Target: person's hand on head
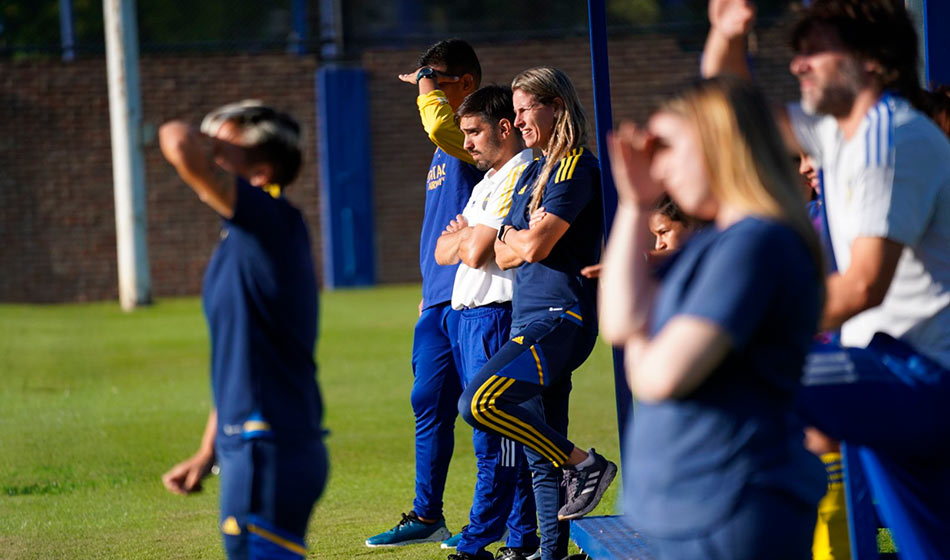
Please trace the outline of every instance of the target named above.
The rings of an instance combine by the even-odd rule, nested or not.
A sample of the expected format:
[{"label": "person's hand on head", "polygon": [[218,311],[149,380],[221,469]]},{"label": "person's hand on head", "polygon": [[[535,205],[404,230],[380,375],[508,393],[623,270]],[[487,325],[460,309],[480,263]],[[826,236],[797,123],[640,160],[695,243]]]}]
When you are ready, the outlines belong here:
[{"label": "person's hand on head", "polygon": [[745,36],[750,32],[754,24],[756,12],[756,6],[748,0],[709,0],[708,13],[711,26],[714,31],[730,39]]},{"label": "person's hand on head", "polygon": [[[418,83],[417,77],[419,73],[424,67],[420,67],[410,73],[399,74],[398,79],[403,82],[415,85]],[[438,71],[436,71],[436,80],[437,84],[452,83],[460,81],[461,77],[449,75]]]},{"label": "person's hand on head", "polygon": [[643,208],[650,206],[663,194],[663,187],[650,177],[650,165],[656,142],[654,137],[631,122],[623,122],[616,131],[611,132],[608,136],[608,147],[611,163],[611,168],[620,204],[637,206]]}]

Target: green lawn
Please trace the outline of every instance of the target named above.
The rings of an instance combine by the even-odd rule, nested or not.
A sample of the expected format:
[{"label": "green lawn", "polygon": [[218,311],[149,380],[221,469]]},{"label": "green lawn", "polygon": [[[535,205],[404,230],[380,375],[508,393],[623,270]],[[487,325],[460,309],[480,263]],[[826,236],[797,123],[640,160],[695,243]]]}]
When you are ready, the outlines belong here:
[{"label": "green lawn", "polygon": [[[115,303],[54,306],[0,305],[0,558],[222,558],[217,522],[217,483],[212,477],[202,494],[182,498],[164,491],[159,478],[163,471],[195,450],[210,403],[207,335],[198,299],[175,299],[126,315]],[[367,536],[389,528],[411,507],[413,478],[410,348],[419,290],[418,285],[326,293],[323,297],[319,349],[319,378],[324,393],[332,470],[329,485],[312,518],[308,540],[311,558],[445,559],[437,544],[387,549],[368,549],[361,544]],[[593,445],[610,457],[619,455],[609,348],[600,344],[574,379],[570,436],[582,444]],[[460,421],[457,427],[457,445],[446,494],[446,519],[452,532],[465,523],[474,481],[471,429]],[[619,484],[614,485],[595,514],[612,513]]]}]

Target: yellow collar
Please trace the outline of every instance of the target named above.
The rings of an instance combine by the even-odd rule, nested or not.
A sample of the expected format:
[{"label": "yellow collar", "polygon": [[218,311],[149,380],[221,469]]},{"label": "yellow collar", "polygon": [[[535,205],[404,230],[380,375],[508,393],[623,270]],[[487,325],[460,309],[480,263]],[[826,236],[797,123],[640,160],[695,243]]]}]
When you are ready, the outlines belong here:
[{"label": "yellow collar", "polygon": [[263,190],[269,194],[275,199],[280,197],[281,193],[281,186],[272,182],[271,184],[267,184],[262,187]]}]

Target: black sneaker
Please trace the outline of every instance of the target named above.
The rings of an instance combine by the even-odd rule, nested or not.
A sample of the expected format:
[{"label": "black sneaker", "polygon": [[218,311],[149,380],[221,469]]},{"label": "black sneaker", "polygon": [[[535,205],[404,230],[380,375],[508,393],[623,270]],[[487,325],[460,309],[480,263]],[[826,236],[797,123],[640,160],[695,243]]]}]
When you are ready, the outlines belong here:
[{"label": "black sneaker", "polygon": [[593,464],[584,468],[565,469],[565,478],[567,485],[565,503],[558,513],[558,519],[562,521],[579,518],[585,515],[594,509],[600,501],[605,491],[615,477],[617,470],[616,465],[590,449],[589,453],[594,459]]},{"label": "black sneaker", "polygon": [[494,560],[536,560],[540,558],[540,548],[522,547],[501,547],[496,553]]}]

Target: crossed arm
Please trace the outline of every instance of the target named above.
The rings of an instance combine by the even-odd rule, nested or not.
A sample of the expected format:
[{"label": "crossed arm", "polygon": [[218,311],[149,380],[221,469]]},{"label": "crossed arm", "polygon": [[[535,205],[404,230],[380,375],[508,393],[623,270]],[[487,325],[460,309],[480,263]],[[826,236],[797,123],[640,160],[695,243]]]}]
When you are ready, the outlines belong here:
[{"label": "crossed arm", "polygon": [[496,263],[503,270],[520,266],[523,262],[533,263],[538,262],[546,258],[557,243],[570,227],[570,223],[554,214],[546,212],[544,208],[540,207],[531,215],[528,229],[518,229],[509,225],[503,225],[495,244]]},{"label": "crossed arm", "polygon": [[461,261],[471,268],[479,268],[485,265],[494,255],[494,242],[496,238],[497,230],[489,226],[481,224],[470,226],[462,215],[458,215],[448,226],[437,241],[435,256],[436,262],[441,265],[452,265]]}]

